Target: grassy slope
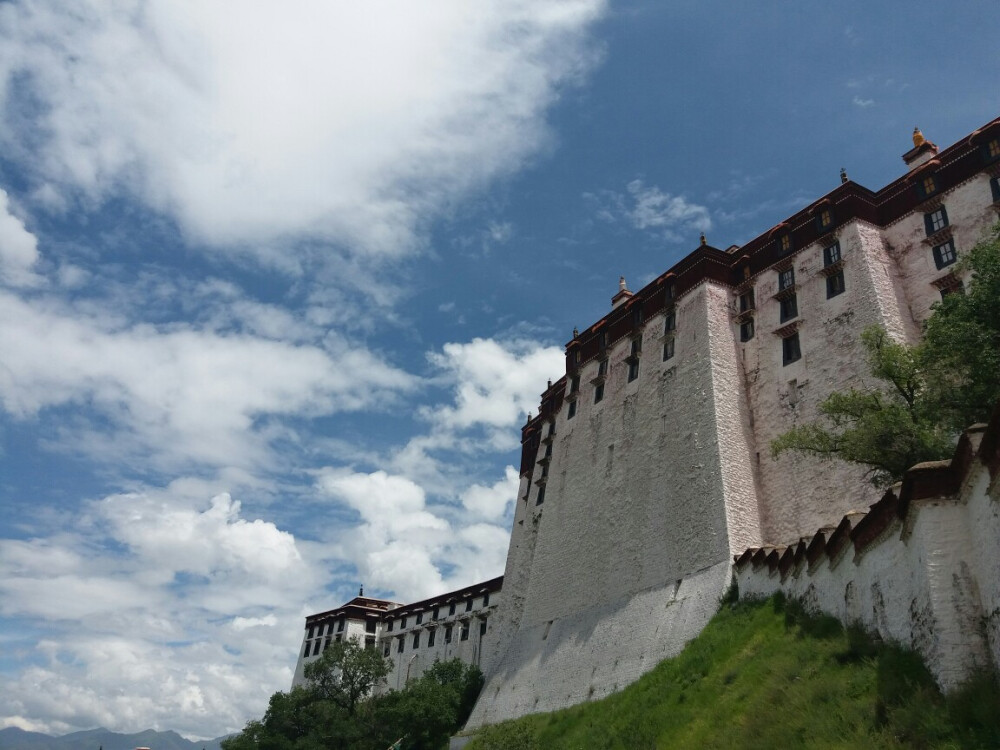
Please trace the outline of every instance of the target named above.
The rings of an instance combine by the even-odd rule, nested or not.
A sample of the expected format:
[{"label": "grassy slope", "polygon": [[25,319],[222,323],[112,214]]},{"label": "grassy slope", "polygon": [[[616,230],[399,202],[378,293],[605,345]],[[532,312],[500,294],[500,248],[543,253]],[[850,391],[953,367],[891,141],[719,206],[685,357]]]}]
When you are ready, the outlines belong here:
[{"label": "grassy slope", "polygon": [[1000,748],[1000,694],[995,679],[985,675],[946,700],[940,694],[918,656],[894,647],[877,645],[857,631],[846,632],[835,619],[806,617],[796,603],[777,599],[762,603],[725,605],[707,627],[677,658],[665,661],[630,687],[608,698],[549,714],[539,714],[485,729],[467,750],[526,750],[534,748],[621,748],[625,749],[716,748]]}]

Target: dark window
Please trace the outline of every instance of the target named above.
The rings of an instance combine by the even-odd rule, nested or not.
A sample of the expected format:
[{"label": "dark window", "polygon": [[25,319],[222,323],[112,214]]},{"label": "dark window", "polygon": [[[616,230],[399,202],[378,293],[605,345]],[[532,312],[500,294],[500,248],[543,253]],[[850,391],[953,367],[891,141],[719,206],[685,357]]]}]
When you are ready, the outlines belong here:
[{"label": "dark window", "polygon": [[675,289],[672,283],[665,288],[665,299],[668,303],[675,299]]},{"label": "dark window", "polygon": [[423,612],[418,612],[416,615],[416,619],[415,621],[418,625],[422,623],[423,616]]},{"label": "dark window", "polygon": [[637,379],[639,374],[639,360],[632,360],[629,362],[628,373],[628,381],[631,382]]},{"label": "dark window", "polygon": [[[312,639],[314,634],[314,626],[310,626],[307,631],[307,639]],[[322,626],[319,627],[322,629]]]},{"label": "dark window", "polygon": [[432,615],[432,620],[436,620],[435,621],[439,619],[439,606],[438,608],[437,606],[433,608]]},{"label": "dark window", "polygon": [[785,234],[780,238],[779,243],[779,247],[781,254],[786,254],[792,251],[793,249],[792,239],[790,234]]},{"label": "dark window", "polygon": [[953,240],[948,240],[946,243],[933,247],[933,255],[936,266],[939,270],[956,262],[957,258]]},{"label": "dark window", "polygon": [[536,506],[544,503],[545,495],[545,485],[541,485],[538,490],[536,498]]},{"label": "dark window", "polygon": [[487,630],[487,622],[485,619],[480,622],[480,637],[484,636],[486,634]]},{"label": "dark window", "polygon": [[634,325],[641,325],[644,321],[644,314],[643,309],[641,303],[634,305],[632,314]]},{"label": "dark window", "polygon": [[376,633],[376,628],[377,622],[373,619],[369,619],[366,623],[366,633]]},{"label": "dark window", "polygon": [[780,301],[780,322],[784,322],[797,316],[797,300],[796,295],[792,295],[781,300]]},{"label": "dark window", "polygon": [[490,592],[488,591],[484,593],[483,600],[483,605],[481,606],[485,607],[489,606],[490,596]]},{"label": "dark window", "polygon": [[386,643],[383,650],[383,656],[388,658],[391,650],[391,647],[389,643]]},{"label": "dark window", "polygon": [[570,402],[568,408],[567,419],[571,419],[575,416],[576,412],[577,403],[575,400]]},{"label": "dark window", "polygon": [[555,423],[553,422],[549,422],[547,435],[551,437],[551,436],[555,434]]},{"label": "dark window", "polygon": [[794,268],[788,268],[779,272],[779,292],[790,288],[794,286]]},{"label": "dark window", "polygon": [[310,648],[312,644],[308,641],[305,644],[303,655],[304,658],[309,656],[310,654]]},{"label": "dark window", "polygon": [[831,208],[824,208],[819,213],[816,220],[818,229],[822,231],[829,228],[833,225],[833,212]]},{"label": "dark window", "polygon": [[994,202],[1000,201],[1000,177],[993,177],[990,181],[991,194]]},{"label": "dark window", "polygon": [[742,342],[746,342],[754,338],[754,322],[753,317],[741,323],[740,328],[740,339]]},{"label": "dark window", "polygon": [[467,612],[472,610],[473,606],[473,598],[471,597],[466,600],[465,612],[466,611]]},{"label": "dark window", "polygon": [[342,638],[342,634],[338,634],[334,637],[337,642],[341,642]]},{"label": "dark window", "polygon": [[428,647],[433,647],[435,644],[435,639],[436,629],[429,629],[428,637],[428,641],[427,643]]},{"label": "dark window", "polygon": [[460,636],[460,640],[464,641],[468,640],[469,636],[469,624],[470,623],[466,622],[462,624]]},{"label": "dark window", "polygon": [[404,637],[399,635],[398,639],[397,650],[398,653],[403,653],[405,646]]},{"label": "dark window", "polygon": [[578,348],[574,353],[573,356],[573,360],[575,364],[579,364],[581,360],[581,352]]},{"label": "dark window", "polygon": [[453,626],[449,625],[445,627],[445,632],[444,639],[446,644],[450,644],[452,640]]},{"label": "dark window", "polygon": [[413,634],[412,648],[415,649],[419,648],[420,642],[420,631],[415,631]]},{"label": "dark window", "polygon": [[755,309],[755,304],[754,293],[752,290],[739,295],[739,312],[745,312]]},{"label": "dark window", "polygon": [[833,265],[841,260],[841,249],[838,241],[837,243],[823,249],[824,266],[829,266]]},{"label": "dark window", "polygon": [[580,376],[576,375],[571,378],[570,385],[570,393],[575,393],[579,390],[580,382]]},{"label": "dark window", "polygon": [[963,294],[965,293],[964,285],[960,280],[956,285],[943,288],[940,291],[940,293],[942,300],[949,295],[954,293]]},{"label": "dark window", "polygon": [[605,350],[607,346],[607,333],[602,331],[599,335],[599,347],[601,351]]},{"label": "dark window", "polygon": [[332,639],[331,636],[327,636],[324,642],[323,651],[324,651],[328,648],[330,644]]},{"label": "dark window", "polygon": [[603,359],[599,361],[598,372],[598,377],[604,377],[607,375],[608,363],[608,359]]},{"label": "dark window", "polygon": [[603,399],[604,395],[604,383],[600,383],[595,386],[594,395],[594,404],[599,403]]},{"label": "dark window", "polygon": [[340,618],[337,623],[337,632],[343,632],[345,624],[345,620],[344,618]]},{"label": "dark window", "polygon": [[633,339],[631,343],[630,356],[633,357],[638,357],[641,353],[641,349],[642,341],[641,336]]},{"label": "dark window", "polygon": [[553,443],[548,443],[546,446],[544,457],[549,458],[552,456],[553,449],[552,444]]},{"label": "dark window", "polygon": [[925,227],[926,234],[929,236],[949,225],[946,208],[942,206],[937,209],[924,215]]},{"label": "dark window", "polygon": [[801,358],[800,344],[798,331],[794,334],[782,340],[783,354],[783,366],[798,360]]},{"label": "dark window", "polygon": [[672,337],[664,342],[663,351],[663,361],[669,360],[674,356],[675,346],[675,341]]},{"label": "dark window", "polygon": [[837,296],[845,291],[845,283],[843,270],[841,270],[836,273],[831,275],[826,278],[826,283],[827,299]]},{"label": "dark window", "polygon": [[407,624],[407,617],[403,616],[400,620],[400,628],[401,630],[406,628]]},{"label": "dark window", "polygon": [[676,314],[674,310],[671,310],[666,313],[665,317],[664,326],[664,332],[667,333],[674,331],[676,328]]},{"label": "dark window", "polygon": [[315,656],[319,653],[321,646],[321,639],[316,639],[314,642],[314,646],[313,650],[312,655]]},{"label": "dark window", "polygon": [[387,632],[392,632],[393,630],[394,624],[394,620],[393,619],[389,619],[387,623],[387,629],[386,627]]},{"label": "dark window", "polygon": [[628,381],[631,382],[638,378],[639,370],[639,357],[641,353],[641,337],[632,338],[630,355],[628,359]]},{"label": "dark window", "polygon": [[456,611],[456,604],[455,602],[451,602],[449,606],[449,615],[454,615]]},{"label": "dark window", "polygon": [[995,138],[982,145],[984,154],[987,161],[994,161],[1000,158],[1000,138]]},{"label": "dark window", "polygon": [[374,649],[376,644],[376,640],[374,636],[366,636],[365,641],[365,649]]}]

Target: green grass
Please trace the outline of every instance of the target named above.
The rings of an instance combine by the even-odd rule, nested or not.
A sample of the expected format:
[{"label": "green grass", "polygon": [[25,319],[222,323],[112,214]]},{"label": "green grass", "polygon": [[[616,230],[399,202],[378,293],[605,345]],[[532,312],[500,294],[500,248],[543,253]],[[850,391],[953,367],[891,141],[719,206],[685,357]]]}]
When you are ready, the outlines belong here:
[{"label": "green grass", "polygon": [[877,643],[857,628],[844,629],[834,618],[808,616],[797,603],[777,597],[766,602],[725,604],[703,632],[675,658],[663,662],[633,685],[610,697],[553,713],[532,715],[480,731],[467,750],[611,749],[636,750],[679,748],[936,748],[1000,748],[1000,688],[994,675],[982,675],[946,698],[938,691],[930,674],[917,654],[895,646]]}]

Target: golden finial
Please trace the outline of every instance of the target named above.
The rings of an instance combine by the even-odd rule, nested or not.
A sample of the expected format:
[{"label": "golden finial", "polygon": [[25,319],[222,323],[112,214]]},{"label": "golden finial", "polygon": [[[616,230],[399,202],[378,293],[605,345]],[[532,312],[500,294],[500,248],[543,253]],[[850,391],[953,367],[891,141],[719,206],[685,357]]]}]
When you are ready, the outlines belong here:
[{"label": "golden finial", "polygon": [[840,173],[840,179],[842,184],[847,183],[849,179],[845,168],[841,168]]},{"label": "golden finial", "polygon": [[918,127],[915,127],[913,133],[913,139],[914,147],[917,147],[923,144],[926,140]]},{"label": "golden finial", "polygon": [[703,231],[700,235],[700,243],[703,247],[707,245],[707,243],[706,237]]}]

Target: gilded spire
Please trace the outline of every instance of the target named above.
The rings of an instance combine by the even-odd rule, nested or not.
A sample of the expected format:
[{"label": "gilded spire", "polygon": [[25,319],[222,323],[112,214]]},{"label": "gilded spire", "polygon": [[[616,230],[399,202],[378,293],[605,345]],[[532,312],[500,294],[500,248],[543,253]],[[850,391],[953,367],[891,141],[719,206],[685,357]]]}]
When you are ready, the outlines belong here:
[{"label": "gilded spire", "polygon": [[700,235],[700,242],[701,246],[706,246],[707,244],[707,240],[705,235],[703,231]]},{"label": "gilded spire", "polygon": [[915,127],[913,133],[913,139],[914,147],[917,147],[923,144],[926,140],[918,127]]}]

